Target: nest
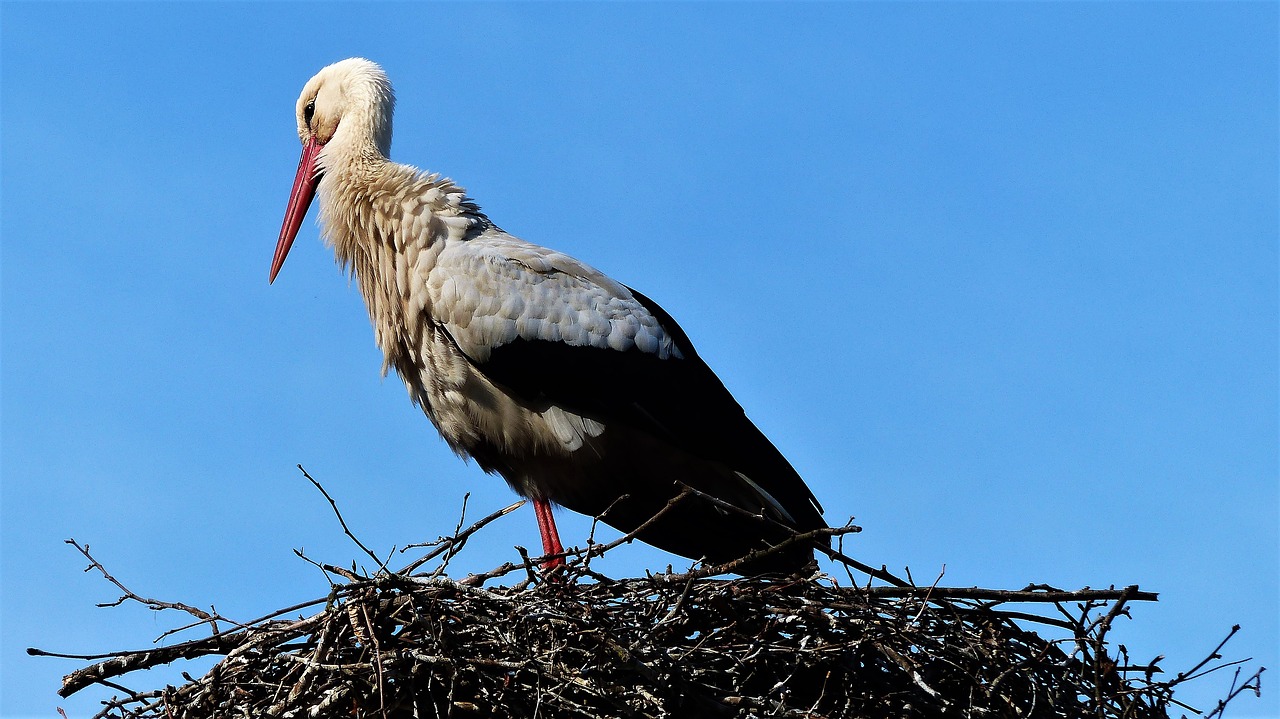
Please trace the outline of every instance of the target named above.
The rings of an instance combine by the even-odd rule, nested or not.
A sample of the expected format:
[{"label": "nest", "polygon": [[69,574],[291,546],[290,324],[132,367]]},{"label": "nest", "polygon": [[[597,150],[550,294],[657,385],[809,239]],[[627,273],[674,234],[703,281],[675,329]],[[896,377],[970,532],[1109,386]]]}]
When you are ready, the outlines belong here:
[{"label": "nest", "polygon": [[[1221,643],[1201,664],[1166,681],[1154,661],[1134,664],[1122,646],[1112,650],[1107,633],[1133,602],[1157,598],[1136,588],[1066,591],[1040,585],[1014,591],[918,585],[847,559],[841,580],[816,572],[774,580],[718,578],[730,565],[616,580],[592,570],[591,560],[622,541],[570,551],[565,565],[544,571],[544,558],[528,558],[458,580],[445,576],[448,562],[475,531],[519,505],[513,505],[434,543],[427,555],[396,572],[369,553],[381,568],[367,577],[339,567],[320,565],[333,579],[328,595],[240,624],[191,606],[140,597],[112,577],[81,545],[71,542],[124,594],[118,599],[191,614],[209,636],[148,650],[84,657],[95,662],[65,677],[63,697],[98,683],[116,692],[97,717],[135,718],[282,717],[787,717],[1167,717],[1171,706],[1196,711],[1173,698],[1178,685],[1213,671],[1240,663],[1220,660]],[[138,670],[207,655],[224,656],[209,672],[182,685],[141,692],[125,687],[118,678]],[[1261,669],[1232,689],[1208,716],[1220,714],[1227,702],[1244,691],[1258,692]],[[484,586],[510,574],[520,580],[509,585]],[[825,531],[836,537],[858,529],[851,526]],[[854,568],[878,579],[857,581]]]}]

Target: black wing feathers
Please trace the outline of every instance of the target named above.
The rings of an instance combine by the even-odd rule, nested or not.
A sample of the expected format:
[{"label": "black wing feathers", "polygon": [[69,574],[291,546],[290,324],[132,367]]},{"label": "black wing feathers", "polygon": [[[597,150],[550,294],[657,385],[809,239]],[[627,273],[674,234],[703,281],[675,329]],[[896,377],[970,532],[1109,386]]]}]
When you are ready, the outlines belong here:
[{"label": "black wing feathers", "polygon": [[646,432],[694,456],[725,465],[744,474],[775,498],[795,520],[796,529],[805,530],[826,526],[813,495],[789,463],[751,421],[714,372],[700,359],[684,331],[659,305],[637,291],[630,291],[658,320],[673,339],[684,358],[663,359],[636,349],[625,351],[547,341],[518,339],[492,350],[489,360],[477,365],[484,373],[533,405],[554,404],[609,425],[620,422]]}]

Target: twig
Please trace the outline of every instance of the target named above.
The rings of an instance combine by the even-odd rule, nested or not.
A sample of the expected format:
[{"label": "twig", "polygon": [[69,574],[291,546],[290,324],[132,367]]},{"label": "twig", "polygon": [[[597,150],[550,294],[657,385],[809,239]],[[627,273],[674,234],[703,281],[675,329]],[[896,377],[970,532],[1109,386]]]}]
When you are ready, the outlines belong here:
[{"label": "twig", "polygon": [[127,588],[107,571],[90,553],[88,545],[81,546],[75,539],[63,540],[77,549],[91,564],[84,571],[96,570],[109,582],[123,592],[122,596],[113,602],[99,603],[95,606],[104,608],[118,606],[127,601],[134,601],[142,604],[153,610],[176,609],[187,613],[199,619],[201,623],[211,623],[221,618],[192,606],[180,603],[168,602],[139,596]]},{"label": "twig", "polygon": [[302,465],[296,465],[305,478],[309,480],[321,493],[329,503],[345,534],[363,551],[367,554],[382,571],[387,571],[385,562],[359,540],[350,530],[334,500],[318,481],[309,474]]},{"label": "twig", "polygon": [[[835,561],[875,578],[897,586],[912,586],[910,582],[902,580],[883,569],[876,569],[850,557],[837,550],[830,547],[829,542],[812,542],[813,548],[822,552]],[[688,486],[682,483],[678,483],[685,491],[726,511],[740,515],[774,527],[782,531],[795,535],[795,529],[762,514],[754,513]],[[825,533],[823,529],[805,533],[806,539],[842,537],[846,534],[860,532],[861,528],[850,523],[836,531]],[[789,546],[792,542],[778,545],[758,556],[767,556],[777,552],[779,546]],[[730,562],[736,566],[742,566],[746,562]]]},{"label": "twig", "polygon": [[[618,546],[632,541],[640,534],[662,518],[677,505],[689,497],[695,490],[685,486],[676,496],[672,498],[657,512],[639,525],[633,530],[606,544],[589,544],[587,548],[579,553],[585,559],[600,556]],[[610,505],[603,516],[616,505],[621,498]]]},{"label": "twig", "polygon": [[397,573],[401,574],[410,574],[425,563],[446,552],[455,553],[461,549],[472,535],[490,523],[516,510],[525,504],[527,500],[520,500],[494,512],[473,524],[465,530],[454,535],[440,540],[441,544],[426,555],[407,565]]},{"label": "twig", "polygon": [[[1097,590],[1087,589],[1072,591],[1051,591],[999,590],[974,587],[877,587],[867,588],[851,588],[841,589],[841,593],[862,593],[885,598],[914,596],[953,599],[993,600],[997,603],[1015,602],[1024,603],[1058,603],[1082,601],[1110,601],[1118,599],[1125,594],[1125,590]],[[1127,599],[1135,601],[1158,601],[1158,593],[1139,591],[1135,585]]]},{"label": "twig", "polygon": [[1234,685],[1239,675],[1239,670],[1237,670],[1231,689],[1226,697],[1218,702],[1217,706],[1205,716],[1205,719],[1211,719],[1222,716],[1227,704],[1245,691],[1253,691],[1256,696],[1260,696],[1261,691],[1260,678],[1266,667],[1259,667],[1252,676],[1239,686]]}]

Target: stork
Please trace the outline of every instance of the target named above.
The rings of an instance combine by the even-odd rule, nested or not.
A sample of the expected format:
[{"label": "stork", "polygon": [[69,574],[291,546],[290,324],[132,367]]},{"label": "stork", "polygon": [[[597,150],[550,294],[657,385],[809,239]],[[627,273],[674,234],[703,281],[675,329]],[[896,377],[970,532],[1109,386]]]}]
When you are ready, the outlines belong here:
[{"label": "stork", "polygon": [[[686,557],[721,563],[781,542],[793,533],[825,527],[820,504],[788,461],[748,418],[672,317],[652,300],[571,256],[521,240],[501,230],[452,180],[389,160],[394,94],[385,72],[369,59],[353,58],[327,66],[307,82],[295,106],[302,153],[269,275],[274,283],[314,197],[319,194],[322,235],[364,298],[383,359],[383,375],[393,369],[452,450],[504,479],[515,492],[532,500],[546,555],[564,552],[552,514],[552,503],[594,517],[647,543]],[[813,547],[798,543],[735,570],[743,574],[796,570],[812,559]],[[685,487],[697,490],[672,504]]]}]

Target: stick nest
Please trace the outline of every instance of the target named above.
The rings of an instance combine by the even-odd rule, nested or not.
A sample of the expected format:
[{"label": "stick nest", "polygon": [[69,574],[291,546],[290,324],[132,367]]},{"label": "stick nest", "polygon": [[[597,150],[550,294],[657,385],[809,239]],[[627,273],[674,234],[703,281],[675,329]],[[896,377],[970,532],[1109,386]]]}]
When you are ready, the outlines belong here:
[{"label": "stick nest", "polygon": [[[98,717],[134,718],[283,717],[592,717],[1167,717],[1172,706],[1199,712],[1172,698],[1178,684],[1227,666],[1217,648],[1198,666],[1162,682],[1156,661],[1134,664],[1122,645],[1113,650],[1106,635],[1132,601],[1156,599],[1137,588],[1063,591],[1040,585],[1016,591],[916,586],[878,569],[860,585],[846,563],[847,582],[816,572],[775,580],[715,578],[722,566],[615,581],[591,569],[591,559],[617,543],[570,551],[567,565],[543,572],[540,558],[529,558],[456,581],[444,575],[449,560],[478,529],[518,504],[436,542],[426,556],[397,572],[382,567],[368,576],[322,564],[333,581],[328,595],[242,624],[190,606],[139,597],[115,579],[79,544],[75,545],[105,577],[125,593],[118,599],[191,614],[210,635],[164,647],[75,658],[95,661],[65,677],[62,696],[99,683],[117,692]],[[205,676],[153,691],[135,691],[115,681],[130,672],[205,655],[224,656]],[[1237,694],[1258,689],[1261,668],[1209,712],[1214,717]],[[522,580],[502,587],[484,584],[511,573]],[[435,558],[433,570],[417,571]]]}]

